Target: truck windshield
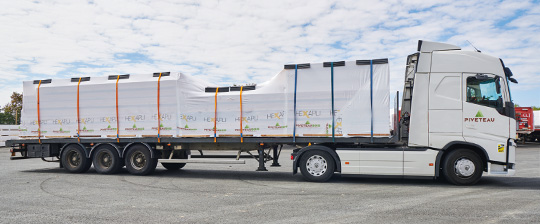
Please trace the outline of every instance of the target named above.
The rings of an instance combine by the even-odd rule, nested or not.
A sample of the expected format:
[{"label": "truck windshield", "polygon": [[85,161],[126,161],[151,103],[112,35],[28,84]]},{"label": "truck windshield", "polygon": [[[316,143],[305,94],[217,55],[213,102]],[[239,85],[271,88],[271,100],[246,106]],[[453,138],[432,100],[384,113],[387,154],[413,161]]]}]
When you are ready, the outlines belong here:
[{"label": "truck windshield", "polygon": [[467,77],[467,102],[486,106],[496,108],[502,107],[502,100],[501,87],[499,82],[499,78],[477,77]]}]

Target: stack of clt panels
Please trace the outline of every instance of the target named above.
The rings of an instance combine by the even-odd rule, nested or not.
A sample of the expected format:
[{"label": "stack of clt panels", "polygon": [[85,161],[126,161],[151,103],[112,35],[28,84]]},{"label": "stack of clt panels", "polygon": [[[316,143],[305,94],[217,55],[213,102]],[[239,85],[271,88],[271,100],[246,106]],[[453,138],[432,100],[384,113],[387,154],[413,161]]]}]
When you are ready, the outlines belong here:
[{"label": "stack of clt panels", "polygon": [[151,74],[28,81],[24,83],[24,92],[21,131],[21,136],[28,138],[61,138],[94,137],[98,138],[159,137],[272,137],[305,136],[309,137],[332,136],[339,138],[364,136],[389,137],[389,67],[386,59],[292,65],[288,65],[270,80],[255,86],[233,87],[221,87],[181,73],[158,73]]}]

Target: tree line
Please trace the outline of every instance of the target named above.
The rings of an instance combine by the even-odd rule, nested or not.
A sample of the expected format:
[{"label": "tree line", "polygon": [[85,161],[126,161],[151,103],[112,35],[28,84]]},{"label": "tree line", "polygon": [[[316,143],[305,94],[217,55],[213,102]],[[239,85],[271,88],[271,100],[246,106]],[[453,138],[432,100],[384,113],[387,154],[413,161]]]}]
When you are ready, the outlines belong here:
[{"label": "tree line", "polygon": [[20,124],[21,113],[22,105],[22,99],[23,95],[21,93],[13,92],[11,96],[11,101],[5,105],[6,106],[0,108],[0,124],[4,124],[11,125],[16,124],[16,125]]}]

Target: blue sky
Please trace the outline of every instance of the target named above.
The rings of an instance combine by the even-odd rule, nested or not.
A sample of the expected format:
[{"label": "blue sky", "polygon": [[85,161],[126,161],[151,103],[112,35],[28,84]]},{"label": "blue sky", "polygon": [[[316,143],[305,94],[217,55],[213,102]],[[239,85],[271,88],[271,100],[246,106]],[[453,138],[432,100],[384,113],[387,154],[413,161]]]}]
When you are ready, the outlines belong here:
[{"label": "blue sky", "polygon": [[12,91],[22,92],[22,80],[146,73],[165,71],[181,72],[197,76],[213,83],[228,84],[259,83],[269,79],[283,68],[282,64],[379,58],[389,58],[391,69],[391,91],[401,91],[406,56],[415,52],[418,39],[443,42],[460,46],[466,50],[473,50],[466,40],[471,42],[484,53],[503,59],[520,83],[511,86],[514,101],[522,106],[540,105],[540,1],[444,1],[283,1],[126,1],[97,0],[89,1],[37,1],[4,1],[0,2],[0,89],[0,105],[6,105]]}]

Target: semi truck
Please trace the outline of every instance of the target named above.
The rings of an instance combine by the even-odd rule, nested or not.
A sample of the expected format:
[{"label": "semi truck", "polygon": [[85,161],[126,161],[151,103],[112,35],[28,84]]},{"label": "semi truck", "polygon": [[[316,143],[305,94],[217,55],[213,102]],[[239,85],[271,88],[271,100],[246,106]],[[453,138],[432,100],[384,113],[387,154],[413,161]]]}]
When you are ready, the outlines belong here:
[{"label": "semi truck", "polygon": [[[152,77],[157,80],[157,113],[152,120],[158,126],[144,129],[157,134],[135,135],[127,134],[142,129],[138,125],[145,116],[118,116],[129,111],[119,109],[119,86],[129,75],[110,76],[104,82],[116,83],[116,100],[114,101],[114,86],[110,91],[111,101],[104,102],[89,98],[84,106],[78,106],[85,94],[78,91],[90,77],[76,77],[62,84],[65,88],[49,88],[49,93],[62,94],[69,89],[77,92],[65,102],[76,102],[76,120],[71,129],[76,129],[74,136],[62,128],[46,131],[43,126],[65,125],[70,121],[63,112],[75,113],[75,109],[54,109],[52,113],[61,118],[48,120],[40,120],[40,109],[47,110],[46,105],[52,103],[43,99],[47,84],[63,82],[55,80],[35,80],[25,84],[25,96],[38,95],[34,98],[24,99],[23,105],[37,105],[23,108],[32,118],[26,116],[27,133],[37,134],[6,142],[11,147],[12,159],[41,158],[46,161],[56,161],[69,172],[78,173],[86,172],[92,165],[98,173],[111,174],[125,166],[130,173],[136,175],[152,174],[159,162],[168,170],[177,170],[189,163],[220,163],[243,164],[241,152],[257,151],[258,171],[266,171],[266,161],[277,167],[283,145],[294,146],[291,156],[294,175],[299,171],[307,181],[326,182],[336,173],[351,175],[443,178],[455,185],[470,185],[478,182],[484,172],[496,175],[515,175],[516,128],[515,111],[508,82],[518,83],[501,59],[484,54],[479,51],[466,51],[455,45],[419,40],[416,53],[409,55],[406,60],[403,92],[395,95],[393,122],[389,122],[388,108],[389,94],[385,94],[385,76],[375,76],[388,68],[376,66],[388,64],[387,59],[328,62],[320,64],[289,64],[284,66],[284,76],[277,76],[272,80],[287,79],[289,84],[277,90],[286,92],[272,99],[266,97],[250,110],[263,110],[274,107],[273,102],[286,101],[283,111],[268,113],[263,117],[273,123],[276,118],[288,117],[287,123],[268,125],[268,134],[249,135],[249,131],[261,131],[242,123],[263,118],[259,116],[246,116],[247,110],[241,104],[254,103],[256,95],[241,95],[260,86],[205,87],[203,92],[193,97],[182,96],[177,107],[188,112],[178,113],[176,134],[164,134],[172,130],[163,125],[169,119],[159,107],[169,102],[162,95],[160,104],[160,80],[170,73],[154,73]],[[82,119],[80,115],[87,108],[99,110],[108,106],[113,107],[116,102],[116,117],[112,108],[110,116],[105,116],[100,120],[112,124],[100,130],[114,133],[109,135],[91,135],[86,125],[93,119]],[[218,114],[218,108],[225,102],[238,100],[239,95],[239,110],[233,125],[239,125],[238,134],[226,134],[231,128],[224,128],[226,118]],[[203,158],[205,150],[237,150],[236,159]],[[361,79],[363,84],[359,87],[352,84],[352,79],[342,81],[343,87],[339,87],[339,74],[350,74]],[[192,113],[183,106],[207,96],[211,96],[208,106],[196,103]],[[132,92],[120,96],[133,103],[145,100]],[[204,129],[208,134],[191,125],[195,119],[211,126]],[[306,90],[298,84],[300,80],[309,80],[312,89]],[[326,116],[327,123],[315,124],[317,116]],[[122,128],[122,122],[134,122],[132,127]],[[388,132],[380,128],[393,123],[392,130]],[[317,92],[322,86],[329,89],[321,95]],[[340,92],[340,88],[353,88],[349,93]],[[348,101],[341,102],[339,97],[350,97]],[[204,133],[190,136],[189,131]],[[148,86],[140,86],[136,91],[142,91]],[[323,104],[317,104],[322,96],[325,100]],[[306,110],[310,107],[317,107],[321,110]],[[377,98],[385,103],[378,106]],[[34,124],[34,131],[27,130]],[[196,113],[205,118],[196,118]],[[386,118],[386,124],[380,124]],[[228,113],[222,109],[220,113]]]},{"label": "semi truck", "polygon": [[534,111],[532,107],[516,107],[515,110],[516,110],[517,132],[518,138],[521,142],[530,141],[532,142],[540,140],[540,111]]}]

